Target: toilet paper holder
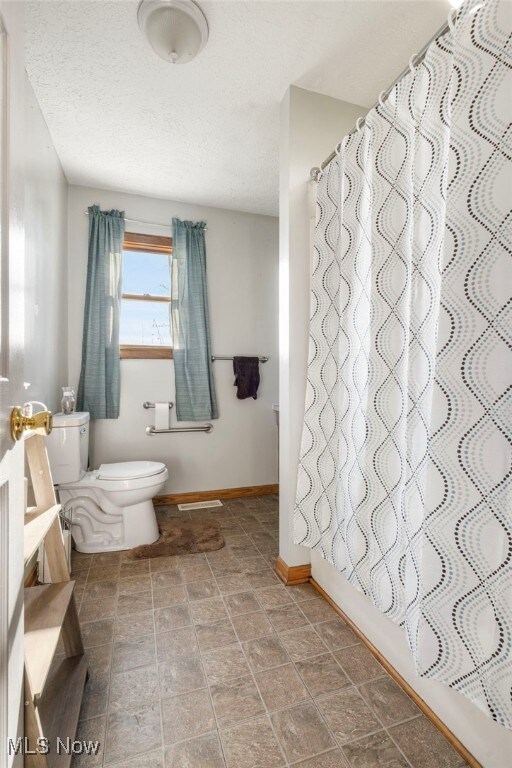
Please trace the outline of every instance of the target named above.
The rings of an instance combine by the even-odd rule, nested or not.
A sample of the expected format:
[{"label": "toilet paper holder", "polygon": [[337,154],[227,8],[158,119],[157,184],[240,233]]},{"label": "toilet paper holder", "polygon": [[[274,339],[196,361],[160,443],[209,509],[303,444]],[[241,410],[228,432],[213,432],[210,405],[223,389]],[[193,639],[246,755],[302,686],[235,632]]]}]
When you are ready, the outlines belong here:
[{"label": "toilet paper holder", "polygon": [[[153,425],[148,426],[145,433],[149,436],[159,434],[193,432],[201,432],[210,433],[214,428],[210,422],[201,426],[163,428],[157,428]],[[155,408],[155,404],[146,400],[143,404],[143,408],[146,409]],[[173,408],[174,404],[172,402],[168,402],[169,411]]]}]

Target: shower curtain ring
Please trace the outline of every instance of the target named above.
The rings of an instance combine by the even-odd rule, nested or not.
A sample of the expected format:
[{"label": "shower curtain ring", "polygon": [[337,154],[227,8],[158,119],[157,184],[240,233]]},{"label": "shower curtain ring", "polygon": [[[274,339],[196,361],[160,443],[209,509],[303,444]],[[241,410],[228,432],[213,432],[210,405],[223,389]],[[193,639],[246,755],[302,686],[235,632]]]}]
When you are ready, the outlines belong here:
[{"label": "shower curtain ring", "polygon": [[409,68],[411,72],[414,72],[415,66],[415,60],[417,56],[417,54],[414,54],[410,57],[409,62]]},{"label": "shower curtain ring", "polygon": [[358,118],[356,124],[356,128],[357,132],[360,132],[361,128],[361,121],[363,121],[364,123],[365,118],[361,116],[361,117]]},{"label": "shower curtain ring", "polygon": [[378,97],[378,101],[380,106],[383,108],[384,108],[384,94],[387,92],[384,90],[382,91],[381,91]]},{"label": "shower curtain ring", "polygon": [[346,144],[348,138],[346,135],[336,146],[334,151],[337,156],[339,156],[339,155],[344,148]]},{"label": "shower curtain ring", "polygon": [[455,18],[458,12],[457,8],[452,8],[448,15],[448,20],[447,18],[449,28],[452,34],[455,34]]}]

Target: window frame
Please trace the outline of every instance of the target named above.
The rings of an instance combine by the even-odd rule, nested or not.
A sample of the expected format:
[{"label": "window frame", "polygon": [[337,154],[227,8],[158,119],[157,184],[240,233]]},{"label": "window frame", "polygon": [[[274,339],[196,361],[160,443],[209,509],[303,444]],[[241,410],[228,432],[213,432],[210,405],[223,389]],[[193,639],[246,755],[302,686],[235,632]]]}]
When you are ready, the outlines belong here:
[{"label": "window frame", "polygon": [[[123,244],[123,251],[132,251],[172,255],[172,237],[142,234],[131,232],[125,232]],[[136,345],[120,344],[119,349],[120,359],[173,359],[173,347],[169,346]],[[170,298],[148,294],[128,294],[122,293],[121,300],[132,300],[170,303]]]}]

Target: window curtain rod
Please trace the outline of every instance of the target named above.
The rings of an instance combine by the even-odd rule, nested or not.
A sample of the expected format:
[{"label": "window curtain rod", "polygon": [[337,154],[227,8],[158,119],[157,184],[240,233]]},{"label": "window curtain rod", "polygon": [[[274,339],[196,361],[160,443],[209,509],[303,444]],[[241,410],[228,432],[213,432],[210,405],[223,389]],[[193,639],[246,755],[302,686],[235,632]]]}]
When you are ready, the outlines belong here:
[{"label": "window curtain rod", "polygon": [[[169,229],[172,227],[172,224],[164,224],[153,222],[149,222],[125,217],[125,222],[129,222],[135,224],[140,224],[145,226],[156,227],[161,227]],[[89,211],[83,211],[84,215],[89,216]],[[204,228],[207,230],[207,227]]]},{"label": "window curtain rod", "polygon": [[[163,224],[152,222],[148,222],[140,220],[133,219],[125,217],[124,221],[136,224],[141,224],[146,226],[150,226],[163,227],[169,229],[172,227],[171,223],[167,224]],[[88,216],[89,212],[84,210],[84,215]]]},{"label": "window curtain rod", "polygon": [[[386,99],[392,90],[399,81],[417,66],[421,63],[432,43],[446,34],[453,26],[457,9],[452,9],[449,14],[448,19],[442,27],[436,31],[436,32],[419,52],[418,54],[412,56],[407,67],[403,70],[388,88],[381,93],[377,102],[368,109],[369,112]],[[338,146],[322,163],[320,167],[313,167],[310,172],[311,179],[318,182],[322,172],[332,161],[337,155]],[[357,125],[346,135],[348,136],[354,133],[362,127],[365,123],[365,117],[358,118]]]}]

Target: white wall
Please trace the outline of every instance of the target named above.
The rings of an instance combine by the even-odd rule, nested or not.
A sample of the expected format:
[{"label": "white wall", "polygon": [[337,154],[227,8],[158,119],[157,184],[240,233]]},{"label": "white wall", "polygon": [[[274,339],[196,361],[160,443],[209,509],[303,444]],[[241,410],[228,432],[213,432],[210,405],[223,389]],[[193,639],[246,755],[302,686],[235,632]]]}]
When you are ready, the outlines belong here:
[{"label": "white wall", "polygon": [[352,129],[358,117],[367,113],[365,108],[292,86],[287,92],[281,104],[280,155],[280,276],[279,280],[280,408],[280,556],[290,566],[309,563],[309,550],[293,544],[292,522],[303,419],[308,348],[310,285],[310,213],[308,203],[308,182],[311,167],[319,165],[329,154],[345,133]]},{"label": "white wall", "polygon": [[26,399],[43,401],[53,412],[60,410],[61,387],[67,383],[67,184],[45,122],[30,83],[25,77],[25,182],[24,186],[25,202],[25,362],[24,379],[31,385],[26,391]]},{"label": "white wall", "polygon": [[[358,116],[365,113],[366,109],[292,87],[282,102],[280,165],[280,397],[280,555],[289,566],[310,562],[310,551],[293,544],[292,518],[303,417],[309,324],[310,253],[307,190],[310,168],[320,164],[344,133],[353,127]],[[509,764],[512,751],[512,733],[494,723],[464,697],[441,683],[418,677],[402,630],[380,613],[370,601],[351,586],[344,577],[316,553],[311,552],[312,576],[345,612],[485,768],[503,768]]]},{"label": "white wall", "polygon": [[[174,400],[174,380],[171,361],[147,360],[121,360],[121,403],[119,420],[99,420],[93,424],[91,444],[91,463],[95,468],[102,462],[144,459],[162,461],[168,466],[170,478],[163,494],[277,483],[277,432],[272,406],[278,399],[278,225],[276,218],[205,207],[97,189],[69,186],[69,382],[77,387],[80,371],[83,310],[86,280],[88,220],[84,213],[89,205],[96,203],[103,209],[120,208],[127,217],[158,223],[170,223],[173,216],[183,219],[206,220],[207,269],[213,353],[218,355],[255,354],[268,356],[270,361],[260,366],[261,382],[257,399],[237,400],[231,361],[219,361],[213,364],[220,415],[211,434],[198,433],[146,436],[145,427],[154,422],[154,412],[142,409],[143,401]],[[154,228],[127,223],[128,230],[156,234],[171,234],[171,229]],[[175,414],[171,412],[171,420],[175,426]]]}]

